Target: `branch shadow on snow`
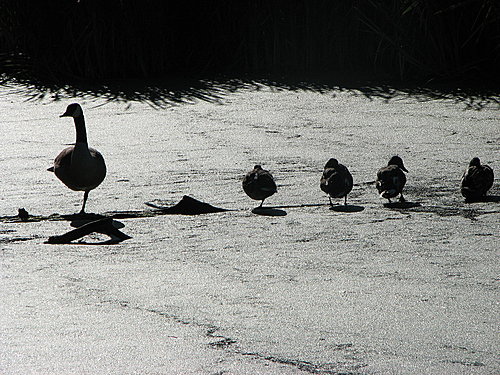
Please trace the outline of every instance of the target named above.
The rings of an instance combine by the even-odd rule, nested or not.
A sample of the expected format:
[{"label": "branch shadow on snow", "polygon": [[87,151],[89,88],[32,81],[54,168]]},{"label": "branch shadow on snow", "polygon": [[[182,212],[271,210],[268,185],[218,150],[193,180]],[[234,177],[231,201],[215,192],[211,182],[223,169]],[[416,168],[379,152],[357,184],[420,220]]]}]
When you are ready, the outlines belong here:
[{"label": "branch shadow on snow", "polygon": [[91,82],[87,81],[67,81],[55,82],[31,79],[18,79],[5,75],[0,77],[0,83],[25,97],[27,101],[57,101],[73,97],[80,97],[92,100],[104,100],[103,106],[109,102],[121,102],[125,103],[136,102],[146,103],[157,109],[168,108],[176,105],[201,101],[224,104],[227,97],[238,91],[257,91],[267,88],[290,91],[307,91],[333,95],[344,92],[366,97],[372,100],[379,99],[388,102],[405,98],[414,98],[421,101],[451,100],[469,109],[480,110],[486,106],[493,104],[500,105],[500,90],[496,88],[475,86],[468,84],[400,84],[372,81],[364,79],[298,78],[227,77],[209,78],[176,77],[153,80],[123,80]]}]

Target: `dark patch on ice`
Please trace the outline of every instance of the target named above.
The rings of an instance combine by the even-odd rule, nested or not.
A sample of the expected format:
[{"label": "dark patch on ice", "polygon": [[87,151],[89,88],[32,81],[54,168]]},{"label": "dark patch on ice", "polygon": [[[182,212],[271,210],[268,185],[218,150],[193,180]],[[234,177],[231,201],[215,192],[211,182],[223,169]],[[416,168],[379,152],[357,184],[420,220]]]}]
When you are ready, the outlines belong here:
[{"label": "dark patch on ice", "polygon": [[353,346],[353,344],[351,343],[347,343],[343,344],[338,344],[334,346],[334,350],[344,350],[348,348],[352,348]]},{"label": "dark patch on ice", "polygon": [[267,216],[285,216],[287,215],[286,211],[280,209],[268,207],[257,207],[251,210],[251,212],[258,215]]},{"label": "dark patch on ice", "polygon": [[236,341],[229,338],[223,338],[223,339],[213,342],[212,342],[207,345],[218,348],[226,348],[231,345],[235,343],[236,343]]},{"label": "dark patch on ice", "polygon": [[385,207],[404,213],[412,212],[425,213],[430,213],[435,214],[442,217],[459,216],[472,220],[476,220],[479,216],[483,215],[488,214],[500,213],[500,211],[487,211],[479,209],[471,208],[467,208],[448,206],[437,206],[423,205],[419,203],[415,204],[410,202],[395,202],[393,203],[384,204],[384,208]]},{"label": "dark patch on ice", "polygon": [[[57,214],[53,214],[45,218],[51,221],[63,220],[70,221],[73,227],[79,227],[78,223],[89,223],[87,222],[103,219],[109,217],[116,219],[122,218],[122,219],[138,217],[136,212],[130,211],[123,211],[121,212],[109,212],[101,214],[91,213],[63,214],[61,215]],[[40,216],[40,220],[44,220],[44,218]]]},{"label": "dark patch on ice", "polygon": [[500,203],[500,196],[496,195],[486,195],[488,196],[479,197],[475,199],[465,199],[465,203],[474,203],[487,202]]},{"label": "dark patch on ice", "polygon": [[19,217],[21,221],[26,221],[28,220],[30,215],[29,214],[24,208],[19,208],[18,211],[18,217]]},{"label": "dark patch on ice", "polygon": [[481,215],[496,213],[500,213],[499,211],[483,211],[475,209],[462,208],[454,207],[426,206],[422,206],[417,210],[414,211],[418,212],[422,212],[433,213],[443,217],[454,216],[461,216],[470,220],[474,220]]},{"label": "dark patch on ice", "polygon": [[30,214],[27,220],[20,219],[18,215],[10,216],[0,216],[0,222],[19,223],[31,223],[43,221],[60,221],[97,220],[108,217],[115,219],[122,219],[139,218],[155,216],[158,215],[150,211],[113,211],[100,214],[90,213],[62,214],[56,213],[45,216],[43,215],[32,215]]},{"label": "dark patch on ice", "polygon": [[[104,217],[96,220],[92,219],[80,220],[71,221],[71,225],[76,228],[61,235],[56,235],[49,237],[46,243],[51,244],[64,244],[75,243],[74,241],[79,240],[78,244],[95,245],[116,244],[128,239],[132,238],[118,229],[123,228],[123,224],[114,220],[110,217]],[[106,240],[101,240],[101,238],[93,242],[84,241],[83,238],[95,237],[97,233],[104,234],[109,238]]]},{"label": "dark patch on ice", "polygon": [[207,332],[207,337],[218,339],[217,341],[210,342],[208,345],[215,348],[222,349],[228,348],[230,346],[236,343],[236,340],[221,335],[217,335],[216,333],[218,329],[215,327],[211,327]]},{"label": "dark patch on ice", "polygon": [[383,206],[387,208],[405,209],[419,207],[421,206],[421,204],[417,202],[410,202],[404,201],[406,202],[393,202],[385,203]]},{"label": "dark patch on ice", "polygon": [[405,193],[411,196],[416,197],[435,198],[459,196],[460,194],[457,188],[453,185],[443,185],[443,181],[440,175],[438,179],[432,179],[424,184],[411,185],[404,188]]},{"label": "dark patch on ice", "polygon": [[129,308],[141,311],[149,312],[154,314],[171,320],[177,323],[184,325],[190,325],[208,329],[206,330],[206,336],[210,338],[216,339],[216,341],[213,341],[207,344],[213,348],[222,349],[226,349],[233,344],[237,343],[237,341],[229,337],[217,334],[219,328],[212,325],[207,324],[185,319],[178,316],[174,314],[156,309],[149,308],[145,308],[138,306],[133,306],[127,301],[114,300],[104,301],[104,302],[115,303],[119,304],[123,308]]},{"label": "dark patch on ice", "polygon": [[229,337],[217,334],[218,328],[212,325],[201,323],[194,321],[187,320],[173,314],[163,311],[155,309],[144,308],[137,306],[131,306],[128,301],[120,301],[107,301],[105,302],[117,303],[124,308],[130,308],[155,314],[156,315],[170,319],[177,323],[184,325],[191,325],[204,328],[203,327],[207,329],[206,336],[212,339],[216,339],[216,341],[213,341],[207,344],[213,348],[222,349],[226,349],[230,346],[236,343],[237,341]]},{"label": "dark patch on ice", "polygon": [[[100,219],[105,218],[104,216],[100,215],[94,215],[90,218],[79,218],[74,220],[70,222],[70,226],[75,227],[73,228],[78,228],[92,221]],[[126,226],[121,222],[113,219],[112,224],[115,228],[120,229],[124,228]]]},{"label": "dark patch on ice", "polygon": [[[365,363],[355,365],[343,363],[335,363],[315,364],[311,362],[277,357],[275,356],[267,356],[262,354],[249,352],[241,352],[240,354],[257,358],[276,363],[292,366],[309,373],[315,374],[338,375],[355,375],[360,373],[357,370],[367,366]],[[346,368],[346,364],[355,371],[347,370],[349,371],[339,371],[338,369],[342,367]]]},{"label": "dark patch on ice", "polygon": [[226,209],[216,207],[186,195],[184,195],[180,202],[170,207],[162,207],[149,202],[146,202],[145,204],[158,210],[163,214],[193,215],[197,215],[201,214],[222,212],[229,211]]},{"label": "dark patch on ice", "polygon": [[26,214],[22,213],[20,218],[20,214],[9,216],[0,216],[0,222],[8,222],[19,223],[24,222],[28,223],[32,222],[49,221],[69,221],[74,222],[85,221],[87,222],[106,218],[121,219],[128,219],[154,217],[154,216],[170,214],[185,215],[196,215],[210,213],[224,212],[231,210],[216,207],[185,195],[178,203],[173,206],[169,207],[160,206],[153,203],[147,202],[145,204],[155,209],[153,210],[143,210],[115,211],[105,212],[101,214],[91,213],[61,214],[55,213],[47,216]]},{"label": "dark patch on ice", "polygon": [[335,206],[331,206],[330,209],[331,210],[338,212],[351,213],[360,212],[364,210],[364,208],[363,206],[353,205],[337,205]]},{"label": "dark patch on ice", "polygon": [[374,219],[369,222],[374,223],[384,222],[390,220],[399,220],[404,219],[404,216],[400,217],[389,217],[378,219]]},{"label": "dark patch on ice", "polygon": [[464,366],[475,367],[480,367],[485,366],[485,364],[481,362],[477,361],[459,360],[446,360],[442,362],[454,364],[459,364]]},{"label": "dark patch on ice", "polygon": [[328,205],[325,203],[305,203],[303,204],[297,204],[287,205],[271,206],[267,206],[267,208],[279,209],[294,208],[316,207],[318,207]]},{"label": "dark patch on ice", "polygon": [[[233,353],[245,356],[251,356],[257,359],[290,366],[294,367],[311,374],[338,375],[358,375],[360,369],[368,365],[365,363],[340,362],[330,363],[324,363],[320,364],[270,355],[259,353],[242,351],[236,348],[231,349],[232,345],[236,344],[238,340],[222,335],[218,334],[219,328],[209,324],[184,319],[174,314],[156,309],[140,307],[131,305],[128,301],[118,300],[109,300],[101,302],[116,304],[123,308],[133,309],[152,313],[172,320],[180,324],[207,328],[206,337],[217,339],[207,344],[211,347],[220,350],[231,350]],[[352,350],[353,344],[348,343],[336,345],[336,350]]]}]

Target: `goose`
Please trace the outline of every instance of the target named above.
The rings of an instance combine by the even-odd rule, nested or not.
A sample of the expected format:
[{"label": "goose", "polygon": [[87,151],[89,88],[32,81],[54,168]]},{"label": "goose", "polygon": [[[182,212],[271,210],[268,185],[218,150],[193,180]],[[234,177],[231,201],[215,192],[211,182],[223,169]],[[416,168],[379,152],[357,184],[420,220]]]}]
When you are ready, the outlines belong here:
[{"label": "goose", "polygon": [[320,187],[322,191],[328,194],[330,206],[333,206],[331,198],[340,198],[344,197],[344,205],[347,205],[347,196],[353,188],[353,178],[347,167],[339,163],[336,158],[332,158],[325,164],[323,173],[320,182]]},{"label": "goose", "polygon": [[54,161],[54,165],[47,170],[53,173],[69,188],[75,191],[84,191],[83,203],[80,214],[85,213],[85,207],[89,192],[101,184],[105,177],[106,173],[106,167],[104,159],[100,152],[88,146],[83,110],[79,104],[75,103],[68,105],[66,111],[59,117],[73,117],[76,130],[76,142],[74,146],[68,147],[61,151]]},{"label": "goose", "polygon": [[465,197],[467,201],[471,201],[480,199],[485,196],[488,190],[492,187],[494,179],[494,174],[492,168],[487,165],[481,163],[479,157],[474,157],[470,162],[468,167],[464,173],[461,182],[461,194]]},{"label": "goose", "polygon": [[396,197],[399,193],[400,197],[399,202],[405,202],[402,192],[406,182],[406,177],[404,172],[408,172],[403,163],[403,160],[398,156],[393,156],[388,163],[388,165],[379,169],[377,173],[376,187],[381,197],[388,199],[390,204],[392,198]]},{"label": "goose", "polygon": [[255,200],[261,200],[261,204],[258,207],[261,208],[265,199],[271,196],[277,192],[277,187],[273,177],[269,171],[262,169],[261,165],[255,165],[253,170],[247,173],[244,178],[242,183],[243,189],[247,195],[251,198]]}]

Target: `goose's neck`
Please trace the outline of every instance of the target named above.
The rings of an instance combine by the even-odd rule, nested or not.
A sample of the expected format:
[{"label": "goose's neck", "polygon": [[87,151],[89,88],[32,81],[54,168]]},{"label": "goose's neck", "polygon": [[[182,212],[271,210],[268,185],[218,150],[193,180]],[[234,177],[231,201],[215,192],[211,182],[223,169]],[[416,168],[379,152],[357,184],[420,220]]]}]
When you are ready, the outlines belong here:
[{"label": "goose's neck", "polygon": [[85,123],[84,117],[82,114],[81,116],[75,117],[74,120],[76,131],[76,143],[82,143],[87,144],[87,137]]}]

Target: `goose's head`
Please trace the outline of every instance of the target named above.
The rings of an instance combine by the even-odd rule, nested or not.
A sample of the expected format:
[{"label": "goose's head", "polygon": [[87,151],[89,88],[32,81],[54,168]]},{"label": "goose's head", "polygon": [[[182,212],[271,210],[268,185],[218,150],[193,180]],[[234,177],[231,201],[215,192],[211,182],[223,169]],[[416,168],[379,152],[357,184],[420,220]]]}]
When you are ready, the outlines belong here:
[{"label": "goose's head", "polygon": [[69,105],[68,106],[65,112],[59,117],[71,117],[75,118],[79,117],[83,115],[83,112],[81,107],[78,103],[74,103]]},{"label": "goose's head", "polygon": [[326,163],[324,168],[334,168],[338,167],[338,160],[334,158],[330,158],[332,159],[329,159],[327,163]]},{"label": "goose's head", "polygon": [[254,168],[254,170],[262,170],[262,169],[261,165],[255,165]]},{"label": "goose's head", "polygon": [[388,164],[389,165],[395,165],[399,167],[402,170],[406,172],[408,172],[408,171],[405,167],[403,163],[403,161],[400,157],[396,155],[391,158]]},{"label": "goose's head", "polygon": [[478,157],[475,157],[470,161],[469,166],[470,167],[474,166],[479,167],[481,165],[480,160]]}]

